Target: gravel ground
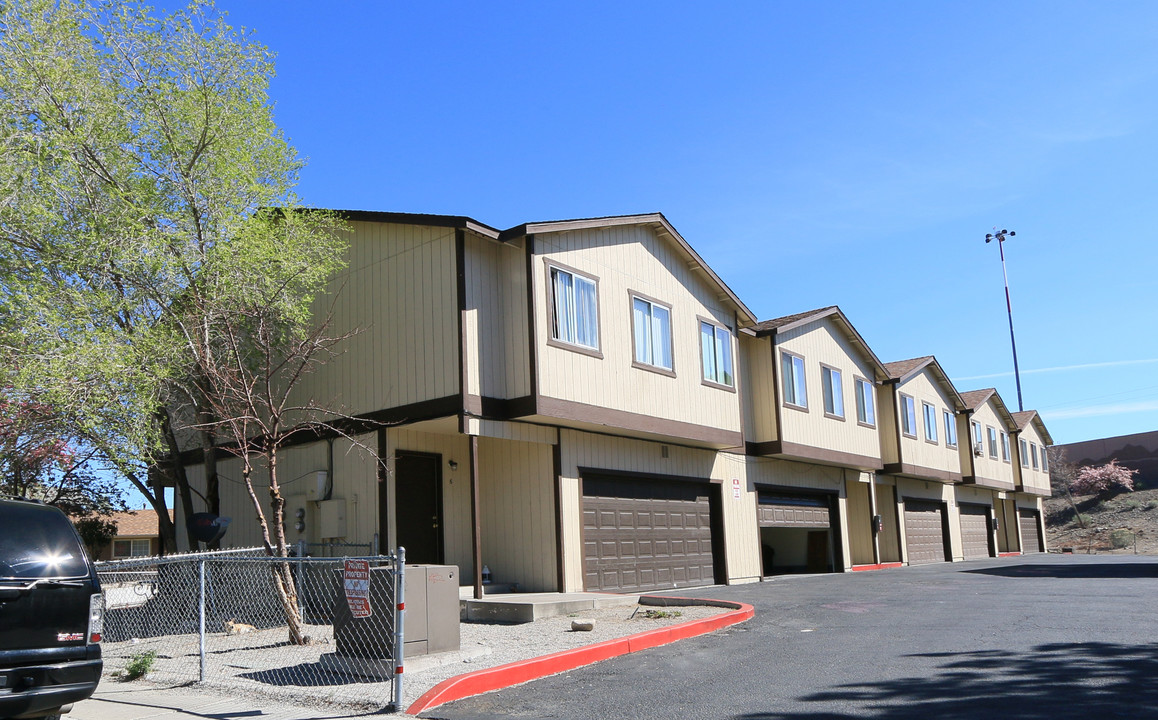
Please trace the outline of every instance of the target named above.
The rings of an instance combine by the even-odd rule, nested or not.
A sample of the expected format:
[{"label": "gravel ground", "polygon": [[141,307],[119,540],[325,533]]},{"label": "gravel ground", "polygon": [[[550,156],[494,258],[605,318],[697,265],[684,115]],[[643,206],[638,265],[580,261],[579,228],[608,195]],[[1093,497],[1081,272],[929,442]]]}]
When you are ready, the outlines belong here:
[{"label": "gravel ground", "polygon": [[[334,650],[329,626],[310,626],[308,633],[315,641],[306,647],[285,644],[285,627],[233,635],[215,634],[208,639],[208,689],[265,696],[307,705],[330,704],[377,710],[391,701],[390,683],[372,681],[326,670],[319,661]],[[522,624],[462,623],[460,629],[462,655],[442,665],[414,671],[408,662],[403,685],[403,708],[440,682],[458,675],[630,635],[660,627],[707,617],[726,611],[722,608],[704,606],[668,607],[625,606],[589,611]],[[174,636],[107,645],[104,649],[108,676],[123,668],[129,657],[150,650],[158,654],[146,681],[161,686],[189,684],[198,678],[199,665],[196,635]],[[594,629],[588,633],[571,631],[571,622],[578,619],[593,621]],[[648,617],[649,611],[667,611],[670,617]]]}]

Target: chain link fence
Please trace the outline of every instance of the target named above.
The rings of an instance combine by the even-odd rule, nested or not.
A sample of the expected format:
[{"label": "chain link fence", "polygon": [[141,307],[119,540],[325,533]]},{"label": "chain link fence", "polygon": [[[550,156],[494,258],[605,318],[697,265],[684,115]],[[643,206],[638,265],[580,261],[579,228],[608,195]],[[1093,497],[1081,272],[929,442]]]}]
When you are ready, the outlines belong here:
[{"label": "chain link fence", "polygon": [[102,647],[106,673],[125,674],[130,666],[147,668],[147,680],[176,684],[194,682],[241,691],[307,701],[321,700],[397,710],[401,696],[402,600],[404,555],[351,558],[305,557],[271,558],[261,548],[97,563],[106,609]]}]

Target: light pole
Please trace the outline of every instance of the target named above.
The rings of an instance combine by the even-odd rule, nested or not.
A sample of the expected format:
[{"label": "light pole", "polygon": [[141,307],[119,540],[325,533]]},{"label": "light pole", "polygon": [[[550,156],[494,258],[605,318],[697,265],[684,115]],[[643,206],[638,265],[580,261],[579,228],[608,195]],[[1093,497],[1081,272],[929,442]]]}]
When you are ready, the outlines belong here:
[{"label": "light pole", "polygon": [[995,238],[998,242],[1005,286],[1005,294],[1011,339],[1015,377],[1018,399],[1018,406],[1019,412],[1023,411],[1023,405],[1014,331],[1008,281],[1003,249],[1003,244],[1006,238],[1015,236],[1016,232],[1004,229],[994,234],[987,234],[985,240],[987,244]]}]

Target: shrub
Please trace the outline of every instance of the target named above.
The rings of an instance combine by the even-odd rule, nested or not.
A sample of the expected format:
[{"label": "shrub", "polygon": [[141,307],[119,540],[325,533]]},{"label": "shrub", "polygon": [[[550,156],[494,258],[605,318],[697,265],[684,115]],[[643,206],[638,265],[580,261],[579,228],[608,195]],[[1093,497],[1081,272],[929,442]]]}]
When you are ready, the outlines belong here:
[{"label": "shrub", "polygon": [[1126,500],[1122,503],[1125,508],[1130,509],[1141,509],[1143,505],[1141,501],[1132,498]]},{"label": "shrub", "polygon": [[1113,530],[1110,536],[1110,543],[1113,548],[1118,549],[1129,547],[1135,542],[1135,533],[1126,529]]},{"label": "shrub", "polygon": [[144,676],[150,672],[157,656],[156,651],[151,650],[134,654],[124,668],[124,678],[127,680],[134,680]]},{"label": "shrub", "polygon": [[1088,514],[1080,514],[1077,516],[1080,526],[1087,527],[1092,524],[1092,517]]},{"label": "shrub", "polygon": [[1102,497],[1110,496],[1123,491],[1132,491],[1134,487],[1134,477],[1138,471],[1117,464],[1116,458],[1105,465],[1081,468],[1071,487],[1074,492],[1080,494],[1096,494]]},{"label": "shrub", "polygon": [[1145,507],[1148,511],[1156,508],[1158,508],[1158,499],[1152,499],[1146,502]]}]

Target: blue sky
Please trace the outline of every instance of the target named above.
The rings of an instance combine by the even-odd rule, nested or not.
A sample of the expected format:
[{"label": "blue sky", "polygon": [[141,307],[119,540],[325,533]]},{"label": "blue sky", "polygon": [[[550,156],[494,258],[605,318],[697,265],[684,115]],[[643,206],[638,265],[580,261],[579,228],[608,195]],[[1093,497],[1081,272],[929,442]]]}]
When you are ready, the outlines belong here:
[{"label": "blue sky", "polygon": [[995,386],[1013,410],[1017,406],[998,247],[983,240],[996,226],[1018,232],[1005,245],[1026,408],[1038,408],[1058,443],[1158,429],[1158,342],[1154,306],[1158,201],[1158,3],[768,2],[715,6],[672,3],[334,3],[219,0],[219,7],[279,55],[271,91],[279,123],[308,163],[299,194],[313,206],[466,215],[500,228],[530,221],[661,211],[761,319],[838,303],[884,362],[934,353],[962,391]]}]

